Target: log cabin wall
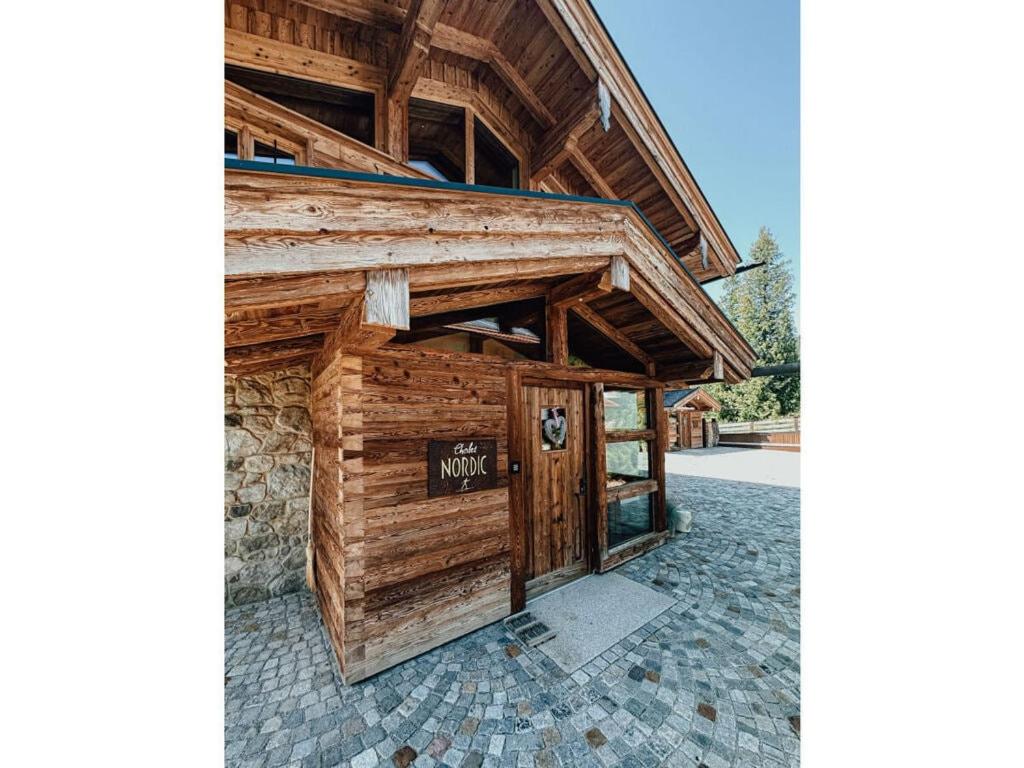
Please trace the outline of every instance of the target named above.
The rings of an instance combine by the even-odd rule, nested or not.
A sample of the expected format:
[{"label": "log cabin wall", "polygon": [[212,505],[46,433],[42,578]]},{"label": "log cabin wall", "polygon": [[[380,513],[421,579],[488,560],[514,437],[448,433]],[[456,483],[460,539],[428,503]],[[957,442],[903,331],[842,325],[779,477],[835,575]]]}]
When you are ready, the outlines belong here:
[{"label": "log cabin wall", "polygon": [[[390,348],[359,358],[340,354],[314,381],[314,429],[317,448],[314,499],[318,597],[347,682],[359,680],[501,618],[510,612],[510,562],[505,369],[499,364],[444,360],[444,354]],[[496,438],[498,445],[498,488],[459,496],[427,498],[427,446],[429,439],[456,439],[473,437]]]}]

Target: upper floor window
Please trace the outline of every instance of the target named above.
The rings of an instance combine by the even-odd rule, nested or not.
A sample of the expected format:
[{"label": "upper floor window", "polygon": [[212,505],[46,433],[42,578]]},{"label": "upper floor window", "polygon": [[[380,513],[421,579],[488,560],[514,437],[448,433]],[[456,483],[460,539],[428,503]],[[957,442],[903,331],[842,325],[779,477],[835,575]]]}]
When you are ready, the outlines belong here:
[{"label": "upper floor window", "polygon": [[408,134],[410,164],[441,180],[455,182],[466,182],[466,155],[465,108],[410,98]]},{"label": "upper floor window", "polygon": [[296,156],[278,147],[276,141],[271,145],[255,139],[254,146],[253,160],[260,162],[264,162],[282,165],[296,165]]},{"label": "upper floor window", "polygon": [[375,139],[374,126],[375,122],[374,97],[372,93],[361,92],[306,80],[233,66],[225,66],[226,79],[339,132],[372,146]]},{"label": "upper floor window", "polygon": [[519,188],[519,161],[505,146],[480,120],[476,119],[474,123],[474,165],[475,183],[485,185],[515,189]]},{"label": "upper floor window", "polygon": [[239,159],[239,141],[237,132],[226,128],[224,132],[225,142],[224,155],[225,159]]}]

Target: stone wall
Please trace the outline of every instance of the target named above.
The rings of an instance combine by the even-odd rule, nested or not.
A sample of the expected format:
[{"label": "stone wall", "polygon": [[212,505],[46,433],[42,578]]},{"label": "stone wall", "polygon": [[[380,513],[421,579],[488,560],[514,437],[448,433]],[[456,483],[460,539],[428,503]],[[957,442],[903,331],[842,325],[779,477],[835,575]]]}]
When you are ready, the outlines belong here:
[{"label": "stone wall", "polygon": [[305,551],[307,536],[312,433],[310,417],[310,373],[308,365],[259,375],[225,377],[225,601],[227,606],[249,603],[305,588]]}]

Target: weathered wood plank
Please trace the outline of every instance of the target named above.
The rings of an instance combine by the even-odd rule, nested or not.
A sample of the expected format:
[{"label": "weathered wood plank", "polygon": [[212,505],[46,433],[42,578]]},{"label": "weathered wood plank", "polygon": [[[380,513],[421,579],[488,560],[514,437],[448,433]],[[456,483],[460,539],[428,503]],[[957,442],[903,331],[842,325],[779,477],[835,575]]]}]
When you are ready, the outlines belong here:
[{"label": "weathered wood plank", "polygon": [[377,269],[367,271],[363,318],[363,324],[391,329],[408,329],[410,320],[409,275],[407,269]]}]

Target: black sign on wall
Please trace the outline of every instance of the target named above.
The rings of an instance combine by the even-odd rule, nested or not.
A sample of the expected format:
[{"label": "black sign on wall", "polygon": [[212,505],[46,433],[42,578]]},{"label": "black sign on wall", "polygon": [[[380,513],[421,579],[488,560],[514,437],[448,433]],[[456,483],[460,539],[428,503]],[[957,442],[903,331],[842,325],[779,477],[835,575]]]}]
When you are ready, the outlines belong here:
[{"label": "black sign on wall", "polygon": [[495,439],[479,439],[473,438],[459,441],[430,440],[428,446],[428,497],[433,497],[465,493],[497,487],[497,444]]}]

